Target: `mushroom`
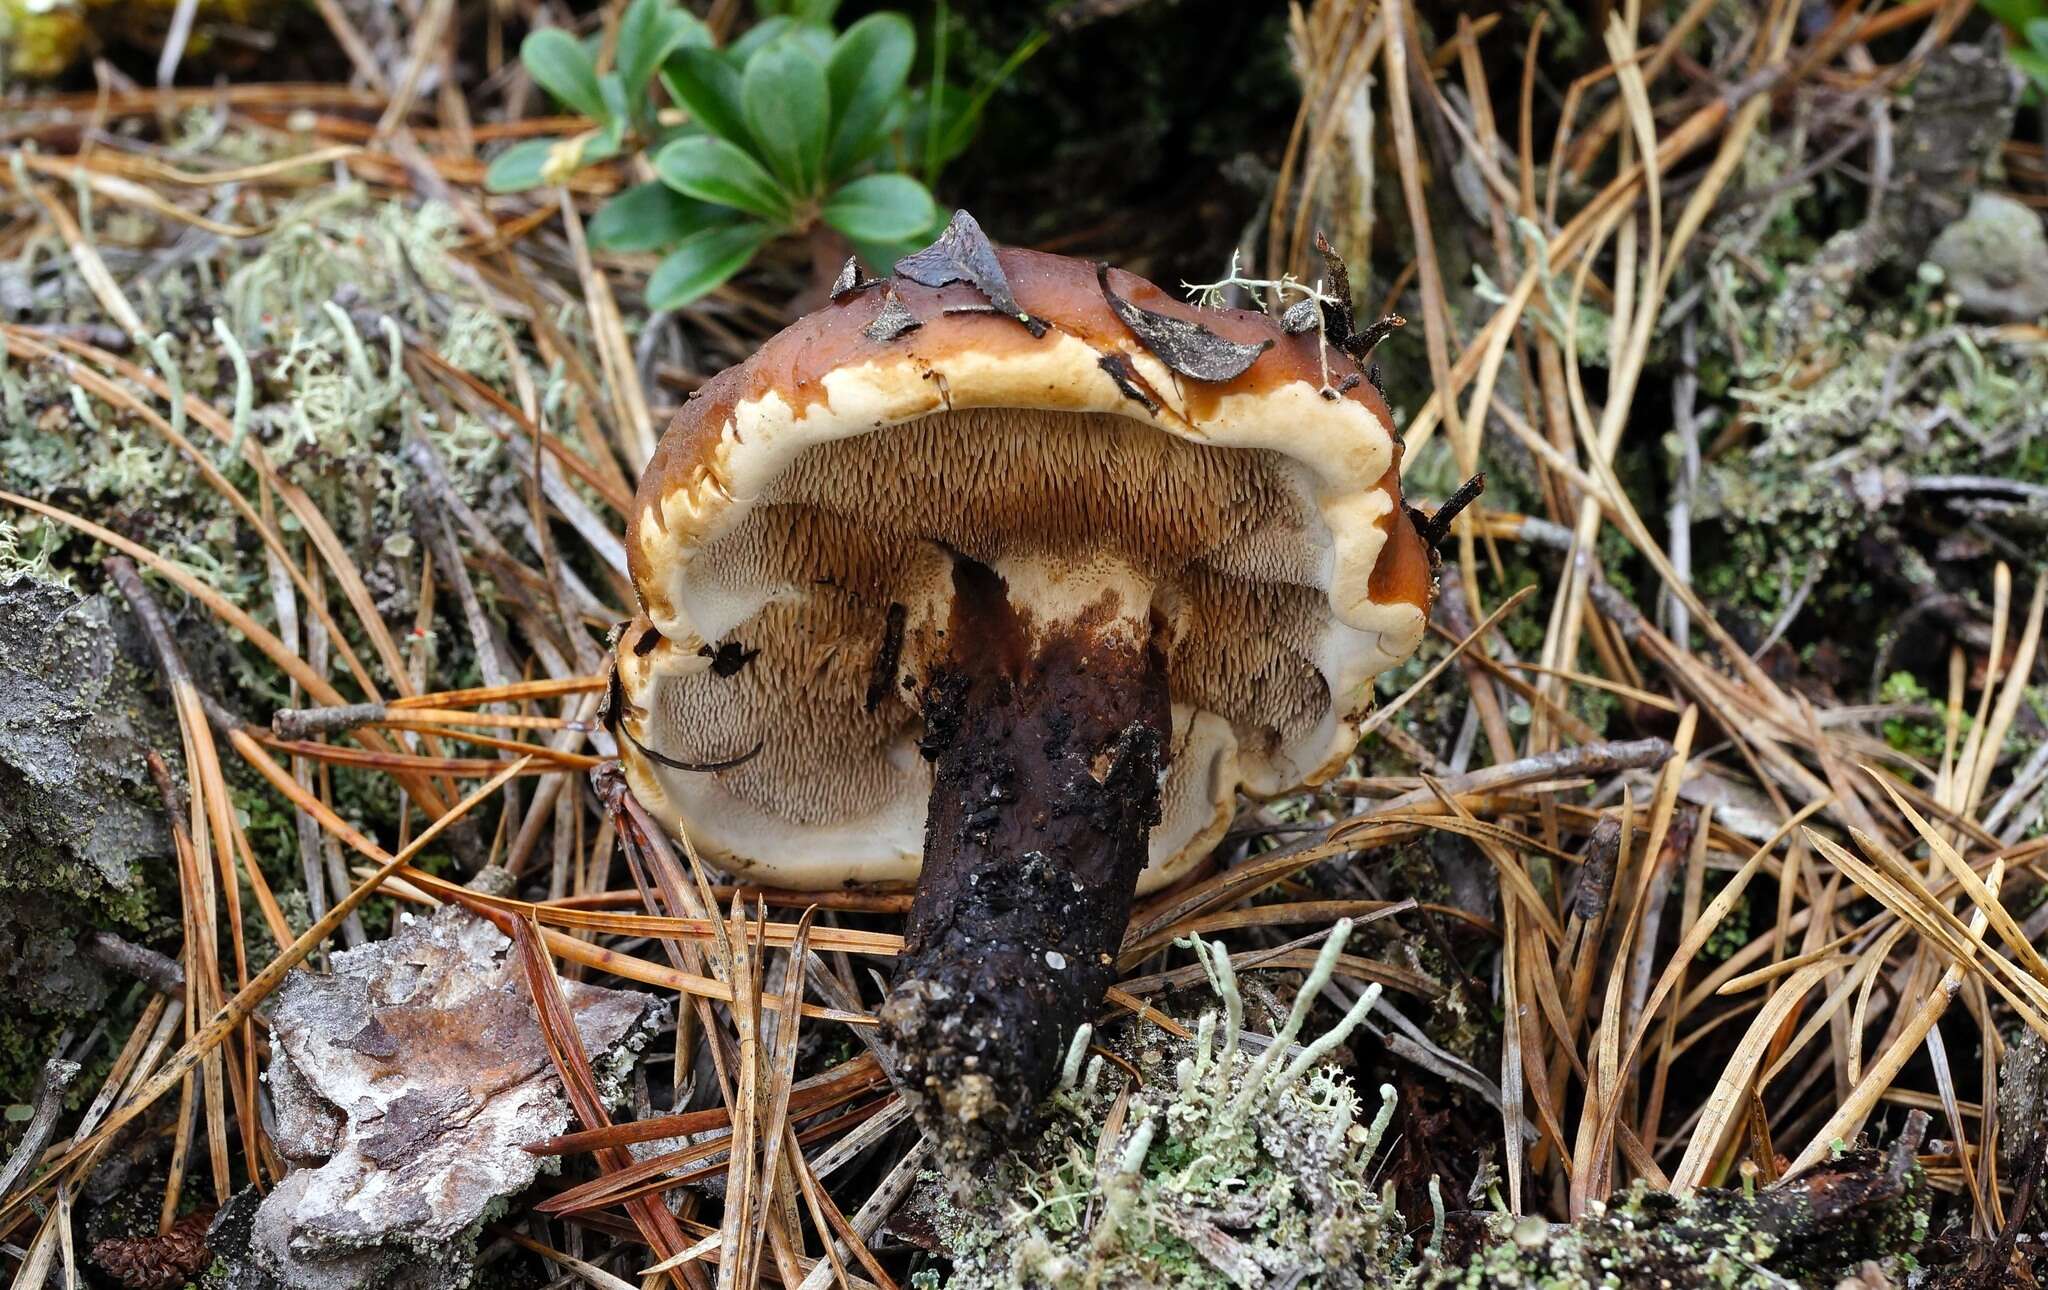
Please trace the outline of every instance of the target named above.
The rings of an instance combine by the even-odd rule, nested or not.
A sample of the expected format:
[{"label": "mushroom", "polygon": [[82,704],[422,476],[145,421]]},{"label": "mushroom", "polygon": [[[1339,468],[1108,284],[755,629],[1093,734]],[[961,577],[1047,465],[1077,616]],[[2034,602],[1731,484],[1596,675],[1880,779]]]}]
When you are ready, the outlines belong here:
[{"label": "mushroom", "polygon": [[1335,338],[1244,311],[1193,308],[1137,277],[1061,256],[992,247],[964,213],[938,242],[878,282],[844,274],[834,299],[701,388],[675,416],[641,482],[627,541],[642,612],[618,637],[615,725],[630,785],[649,811],[712,860],[750,881],[800,889],[917,881],[903,953],[879,1017],[898,1077],[927,1131],[959,1158],[1011,1137],[1027,1124],[1075,1029],[1102,1004],[1134,896],[1174,883],[1214,848],[1231,818],[1236,791],[1273,795],[1332,775],[1349,757],[1377,675],[1410,655],[1422,634],[1433,585],[1432,555],[1400,501],[1399,450],[1384,402]]}]

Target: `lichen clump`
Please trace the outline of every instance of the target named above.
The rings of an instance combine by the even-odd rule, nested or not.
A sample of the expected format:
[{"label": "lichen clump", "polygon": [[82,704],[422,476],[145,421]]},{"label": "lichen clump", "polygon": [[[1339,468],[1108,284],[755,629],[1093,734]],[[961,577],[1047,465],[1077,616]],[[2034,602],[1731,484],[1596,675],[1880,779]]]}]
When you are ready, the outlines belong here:
[{"label": "lichen clump", "polygon": [[[419,452],[437,460],[454,495],[518,545],[517,518],[526,514],[525,473],[505,468],[510,452],[490,424],[421,388],[408,364],[407,339],[510,400],[517,398],[516,334],[494,309],[487,289],[454,253],[459,231],[449,209],[429,202],[413,210],[345,184],[283,206],[251,200],[246,213],[270,220],[266,237],[222,244],[216,255],[162,258],[161,268],[135,274],[125,285],[151,339],[129,355],[137,365],[232,416],[231,439],[192,419],[184,434],[253,506],[267,489],[245,451],[251,443],[308,499],[354,562],[377,612],[389,623],[417,619],[423,511],[438,522],[445,504],[423,505]],[[0,366],[0,396],[14,430],[0,439],[0,471],[12,488],[80,511],[204,579],[275,632],[293,634],[276,616],[269,556],[222,494],[156,424],[74,382],[66,365],[18,358]],[[35,324],[90,329],[104,313],[78,274],[32,251],[0,267],[0,288],[30,300]],[[45,521],[27,519],[17,540],[61,569],[73,566],[85,543]],[[470,679],[460,640],[439,633],[413,642],[430,678]],[[232,666],[254,705],[289,706],[295,699],[248,650]],[[94,211],[88,202],[79,213],[112,265],[134,271],[148,259],[111,235],[118,210]],[[531,370],[527,375],[548,417],[570,414],[563,382]],[[348,640],[380,686],[399,682],[359,633]],[[279,531],[289,538],[303,526],[288,505],[276,505]],[[495,595],[491,578],[479,575],[480,595]],[[125,337],[101,337],[117,350],[130,347]]]},{"label": "lichen clump", "polygon": [[1203,1016],[1193,1042],[1174,1041],[1155,1067],[1177,1056],[1173,1074],[1133,1091],[1120,1117],[1121,1081],[1097,1054],[1082,1069],[1090,1032],[1084,1027],[1069,1050],[1058,1090],[1042,1109],[1043,1128],[1033,1140],[1003,1155],[964,1193],[937,1204],[933,1226],[953,1267],[949,1278],[922,1272],[916,1284],[931,1290],[1011,1290],[1016,1287],[1312,1285],[1354,1287],[1404,1284],[1412,1275],[1410,1245],[1390,1195],[1372,1187],[1373,1159],[1393,1114],[1393,1089],[1382,1086],[1380,1108],[1369,1124],[1359,1122],[1360,1100],[1347,1077],[1323,1063],[1377,1000],[1377,985],[1337,1025],[1303,1048],[1294,1046],[1311,1006],[1330,976],[1350,929],[1340,922],[1277,1036],[1266,1042],[1243,1031],[1243,1003],[1226,953],[1197,939],[1191,942],[1224,1006]]}]

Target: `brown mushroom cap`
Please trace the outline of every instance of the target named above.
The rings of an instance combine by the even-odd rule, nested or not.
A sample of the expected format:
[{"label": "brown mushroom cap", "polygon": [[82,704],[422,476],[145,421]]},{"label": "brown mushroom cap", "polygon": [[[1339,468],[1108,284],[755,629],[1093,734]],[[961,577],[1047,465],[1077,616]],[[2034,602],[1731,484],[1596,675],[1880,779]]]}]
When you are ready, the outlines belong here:
[{"label": "brown mushroom cap", "polygon": [[[618,642],[624,761],[636,795],[711,859],[757,881],[809,888],[914,879],[920,865],[931,768],[919,753],[921,661],[943,654],[955,551],[1025,583],[1140,581],[1165,629],[1174,728],[1162,809],[1140,891],[1166,885],[1221,837],[1238,787],[1273,795],[1334,773],[1350,754],[1376,678],[1420,642],[1432,587],[1428,554],[1401,506],[1397,442],[1384,403],[1349,359],[1313,332],[1290,336],[1262,313],[1194,308],[1140,278],[1112,270],[1106,280],[1123,301],[1267,349],[1232,381],[1180,377],[1113,313],[1090,262],[1008,248],[997,254],[1020,308],[1047,326],[1039,336],[966,283],[932,288],[894,277],[804,317],[698,391],[677,414],[643,478],[626,540],[643,613]],[[718,763],[753,752],[741,765],[710,773],[663,763]]]}]

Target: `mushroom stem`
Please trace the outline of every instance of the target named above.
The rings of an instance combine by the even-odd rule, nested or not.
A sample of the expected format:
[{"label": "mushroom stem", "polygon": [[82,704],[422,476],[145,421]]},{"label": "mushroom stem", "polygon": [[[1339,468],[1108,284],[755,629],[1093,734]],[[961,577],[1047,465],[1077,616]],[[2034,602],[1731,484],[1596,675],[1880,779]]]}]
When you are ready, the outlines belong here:
[{"label": "mushroom stem", "polygon": [[1147,606],[1128,607],[1109,589],[1078,613],[1047,625],[1013,603],[1005,581],[985,565],[956,557],[947,660],[933,667],[924,685],[925,752],[935,763],[922,870],[896,979],[879,1015],[921,1124],[953,1160],[975,1158],[1029,1125],[1037,1101],[1051,1089],[1071,1035],[1097,1009],[1108,986],[1158,808],[1172,720],[1159,629]]}]

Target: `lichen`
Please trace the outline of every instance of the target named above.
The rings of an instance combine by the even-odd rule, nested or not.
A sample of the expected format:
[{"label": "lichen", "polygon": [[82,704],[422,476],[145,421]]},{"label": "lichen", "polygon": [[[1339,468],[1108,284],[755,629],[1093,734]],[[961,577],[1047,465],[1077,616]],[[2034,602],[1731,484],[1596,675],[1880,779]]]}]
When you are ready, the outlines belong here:
[{"label": "lichen", "polygon": [[[341,539],[386,621],[408,622],[417,611],[419,473],[403,452],[409,435],[422,435],[439,454],[455,493],[485,514],[524,514],[523,473],[506,467],[506,450],[496,431],[471,414],[422,393],[404,364],[401,327],[460,369],[512,397],[511,358],[517,340],[452,253],[459,231],[445,206],[377,201],[360,185],[343,185],[280,207],[252,206],[275,226],[265,238],[223,244],[215,257],[174,258],[158,272],[134,274],[126,286],[151,338],[131,359],[234,417],[235,436],[250,436],[311,499]],[[133,411],[98,398],[49,362],[11,358],[0,394],[20,408],[13,433],[0,438],[0,471],[15,489],[82,511],[204,579],[268,627],[276,628],[265,550],[191,460]],[[63,259],[28,255],[0,266],[0,280],[35,302],[30,321],[90,328],[104,312]],[[63,570],[92,557],[89,544],[46,522],[23,516],[8,537]],[[194,421],[184,430],[247,499],[258,499],[261,484],[236,443],[223,445]],[[270,667],[245,650],[232,672],[255,706],[286,706],[293,701]],[[391,681],[345,614],[353,648],[383,685]],[[471,660],[467,650],[441,650],[441,671],[459,674]],[[80,217],[90,237],[103,233],[110,215],[86,205]],[[109,239],[104,253],[117,265],[134,256]],[[280,506],[278,526],[290,538],[299,521]],[[166,404],[137,390],[143,404],[167,414]]]},{"label": "lichen", "polygon": [[1099,1054],[1084,1062],[1089,1035],[1084,1027],[1068,1053],[1059,1089],[1042,1109],[1043,1128],[1030,1142],[1005,1154],[966,1192],[936,1198],[937,1177],[926,1178],[931,1221],[953,1266],[949,1279],[924,1281],[956,1290],[1133,1285],[1209,1287],[1296,1283],[1336,1287],[1397,1285],[1410,1275],[1410,1245],[1390,1198],[1372,1186],[1373,1159],[1394,1112],[1393,1090],[1383,1085],[1378,1113],[1365,1124],[1350,1079],[1323,1063],[1378,996],[1374,986],[1341,1022],[1301,1049],[1294,1043],[1348,936],[1349,924],[1339,924],[1275,1039],[1267,1043],[1243,1030],[1243,1001],[1224,950],[1192,940],[1224,1007],[1201,1017],[1195,1039],[1146,1045],[1153,1077],[1130,1097],[1117,1135],[1104,1142],[1103,1125],[1121,1096],[1121,1079]]},{"label": "lichen", "polygon": [[[1702,526],[1695,586],[1755,636],[1777,621],[1802,593],[1813,616],[1841,622],[1860,616],[1874,627],[1865,639],[1879,644],[1877,627],[1896,616],[1897,603],[1877,594],[1870,577],[1911,577],[1902,531],[1916,480],[1962,474],[2040,484],[2048,437],[2048,374],[2039,345],[2019,333],[1968,323],[1960,312],[1968,297],[1933,262],[1871,265],[1849,232],[1816,246],[1811,184],[1780,181],[1779,171],[1796,172],[1798,157],[1758,157],[1760,190],[1782,189],[1762,215],[1745,209],[1716,225],[1717,246],[1702,271],[1704,320],[1698,331],[1701,392],[1712,401],[1699,447],[1706,458],[1693,518]],[[2043,549],[2027,535],[2025,505],[1966,502],[1963,510],[1993,530],[2008,529],[2018,551]],[[1870,569],[1859,545],[1867,539],[1899,570]]]},{"label": "lichen", "polygon": [[1427,1268],[1418,1290],[1560,1290],[1564,1287],[1660,1286],[1675,1290],[1832,1285],[1873,1263],[1888,1276],[1908,1269],[1927,1236],[1927,1180],[1913,1159],[1926,1123],[1923,1117],[1883,1154],[1871,1149],[1846,1154],[1801,1177],[1771,1188],[1705,1189],[1682,1196],[1652,1190],[1642,1180],[1571,1224],[1553,1224],[1538,1216],[1464,1215],[1452,1243],[1475,1247]]}]

